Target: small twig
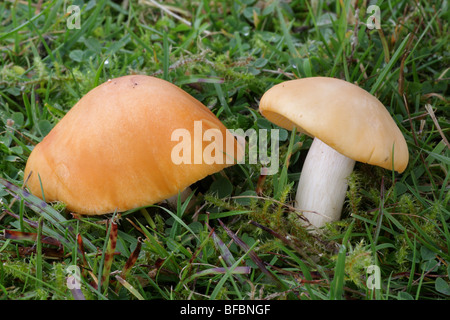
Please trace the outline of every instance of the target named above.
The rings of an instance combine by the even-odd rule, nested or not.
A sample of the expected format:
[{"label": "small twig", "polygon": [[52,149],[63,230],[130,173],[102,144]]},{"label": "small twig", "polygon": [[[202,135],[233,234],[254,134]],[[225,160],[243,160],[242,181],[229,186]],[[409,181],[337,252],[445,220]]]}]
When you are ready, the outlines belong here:
[{"label": "small twig", "polygon": [[412,136],[415,143],[418,148],[420,148],[418,141],[416,137],[416,136],[413,123],[411,117],[409,109],[409,107],[405,94],[403,94],[403,98],[405,107],[407,112],[409,121],[410,123]]},{"label": "small twig", "polygon": [[[420,146],[417,139],[413,123],[412,121],[406,96],[403,94],[404,103],[408,116],[411,128],[412,136],[415,144],[420,150]],[[422,152],[420,152],[419,155],[424,167],[424,168],[429,175],[431,177],[432,176],[430,172],[429,168],[425,159]],[[434,188],[433,190],[437,190],[433,180],[431,179],[430,180],[430,181]]]},{"label": "small twig", "polygon": [[450,145],[448,140],[444,134],[441,128],[435,115],[431,105],[426,103],[425,108],[432,119],[443,140],[446,146],[450,149]]},{"label": "small twig", "polygon": [[425,112],[421,114],[413,117],[410,117],[401,121],[402,123],[407,122],[409,122],[411,120],[423,119],[424,118],[427,116],[427,113]]},{"label": "small twig", "polygon": [[277,70],[263,69],[261,71],[269,73],[278,74],[282,74],[287,77],[294,80],[295,76],[293,73],[286,72],[279,68]]},{"label": "small twig", "polygon": [[[148,0],[142,1],[140,1],[147,4],[151,4],[157,7],[169,15],[185,24],[190,27],[192,27],[192,23],[175,13],[170,10],[165,6],[159,3],[154,0]],[[205,30],[202,32],[209,36],[210,34],[211,36],[211,32]]]}]

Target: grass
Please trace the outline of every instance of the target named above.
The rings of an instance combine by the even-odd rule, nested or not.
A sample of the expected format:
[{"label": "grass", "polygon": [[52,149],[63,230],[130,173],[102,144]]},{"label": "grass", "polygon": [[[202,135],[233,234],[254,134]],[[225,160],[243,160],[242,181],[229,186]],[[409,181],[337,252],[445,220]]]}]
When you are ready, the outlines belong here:
[{"label": "grass", "polygon": [[[448,300],[450,296],[450,239],[449,180],[450,156],[448,139],[449,13],[445,2],[395,0],[379,2],[381,30],[366,28],[368,13],[363,1],[356,1],[357,7],[350,1],[177,1],[69,1],[81,7],[80,29],[68,29],[67,22],[73,14],[65,12],[70,2],[59,0],[37,2],[8,0],[0,3],[0,174],[2,187],[0,191],[0,300],[27,299],[181,299],[204,300],[214,299],[323,300],[333,299],[380,300]],[[410,151],[410,163],[405,172],[400,174],[358,163],[351,178],[342,220],[329,225],[316,235],[308,234],[297,222],[299,217],[292,209],[295,188],[311,139],[303,135],[280,130],[280,169],[277,175],[261,177],[259,165],[246,164],[232,167],[196,183],[196,206],[193,210],[180,202],[175,209],[163,203],[122,213],[97,217],[73,216],[60,203],[47,205],[21,189],[25,164],[32,149],[86,92],[108,79],[132,73],[152,75],[173,82],[204,103],[231,129],[271,129],[276,128],[258,113],[258,100],[274,84],[291,79],[312,76],[331,76],[353,82],[375,95],[383,102],[405,136]],[[66,286],[68,266],[79,266],[81,289]]]}]

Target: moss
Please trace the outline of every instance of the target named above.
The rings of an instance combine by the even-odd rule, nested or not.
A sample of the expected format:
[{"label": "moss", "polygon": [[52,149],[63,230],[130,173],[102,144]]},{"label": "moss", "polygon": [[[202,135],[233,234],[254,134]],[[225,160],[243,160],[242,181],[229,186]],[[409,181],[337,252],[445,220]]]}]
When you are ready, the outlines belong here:
[{"label": "moss", "polygon": [[345,270],[348,280],[352,282],[361,288],[365,288],[365,278],[366,272],[368,267],[375,264],[375,260],[370,249],[370,247],[365,244],[363,240],[361,241],[352,246],[352,245],[349,246],[347,255],[345,263]]},{"label": "moss", "polygon": [[361,184],[361,176],[357,171],[353,171],[348,179],[348,188],[346,200],[346,204],[345,204],[349,211],[351,215],[355,215],[359,214],[360,208],[360,204],[363,197],[360,192],[362,191]]}]

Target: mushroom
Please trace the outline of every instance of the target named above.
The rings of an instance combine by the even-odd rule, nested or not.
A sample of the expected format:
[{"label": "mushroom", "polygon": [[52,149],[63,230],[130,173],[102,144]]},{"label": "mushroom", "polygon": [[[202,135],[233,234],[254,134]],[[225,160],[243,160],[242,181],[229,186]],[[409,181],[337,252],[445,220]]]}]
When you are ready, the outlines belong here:
[{"label": "mushroom", "polygon": [[314,138],[303,165],[296,195],[296,207],[316,230],[329,222],[339,220],[345,199],[349,176],[352,172],[356,161],[375,165],[402,173],[407,166],[409,155],[405,139],[389,113],[380,101],[362,88],[343,80],[325,77],[313,77],[286,81],[272,87],[261,97],[259,109],[262,115],[275,124],[290,131],[295,127],[298,131]]},{"label": "mushroom", "polygon": [[[234,164],[242,155],[242,151],[233,136],[210,110],[189,94],[171,83],[154,77],[139,75],[131,75],[109,80],[93,89],[80,99],[32,151],[27,162],[24,174],[30,192],[48,202],[59,201],[65,203],[67,209],[80,214],[93,215],[124,211],[157,203],[178,194],[195,182]],[[174,149],[187,153],[181,158],[189,161],[174,161]],[[187,134],[174,140],[173,133],[181,130]],[[215,132],[214,138],[204,139],[204,133]],[[189,149],[176,148],[181,140]],[[186,155],[192,155],[197,162],[191,161]]]}]

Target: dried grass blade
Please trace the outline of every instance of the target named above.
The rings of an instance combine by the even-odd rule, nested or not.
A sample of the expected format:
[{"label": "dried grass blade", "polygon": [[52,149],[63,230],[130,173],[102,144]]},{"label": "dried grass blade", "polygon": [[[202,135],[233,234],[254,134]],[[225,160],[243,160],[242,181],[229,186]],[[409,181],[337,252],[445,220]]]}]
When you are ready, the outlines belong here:
[{"label": "dried grass blade", "polygon": [[118,225],[111,219],[109,227],[109,237],[107,247],[104,253],[103,269],[102,272],[101,283],[105,289],[108,285],[108,281],[114,257],[114,252],[116,247],[117,241],[118,229]]},{"label": "dried grass blade", "polygon": [[[228,273],[228,268],[222,267],[214,267],[216,268],[211,268],[197,272],[196,272],[194,276],[198,277],[206,275],[225,274],[227,271]],[[235,268],[234,268],[231,273],[234,274],[250,274],[251,270],[251,268],[247,266],[239,266]]]},{"label": "dried grass blade", "polygon": [[[215,245],[218,249],[220,252],[223,259],[227,266],[231,267],[236,261],[236,260],[228,248],[225,244],[216,234],[212,228],[208,225],[208,227],[211,231],[211,236]],[[243,277],[237,276],[238,281],[242,283],[244,282],[244,279],[241,278]]]},{"label": "dried grass blade", "polygon": [[217,235],[212,228],[208,225],[208,227],[211,231],[211,236],[212,238],[214,243],[220,252],[223,259],[228,266],[232,266],[236,261],[232,254],[228,248],[225,244]]},{"label": "dried grass blade", "polygon": [[[62,249],[46,248],[42,248],[42,254],[47,258],[53,258],[57,259],[65,257],[64,256],[64,252]],[[17,248],[17,252],[21,257],[25,257],[33,254],[34,256],[37,253],[36,246],[27,247],[23,247],[21,246]]]},{"label": "dried grass blade", "polygon": [[432,106],[430,104],[426,104],[425,107],[425,108],[432,119],[436,127],[444,142],[448,149],[449,148],[450,150],[450,144],[441,128],[433,110]]},{"label": "dried grass blade", "polygon": [[[63,245],[69,248],[71,248],[72,243],[56,232],[45,225],[43,225],[43,233],[47,235],[47,236],[55,239],[61,243]],[[23,218],[24,223],[25,222],[32,227],[36,229],[38,229],[38,223],[35,221],[33,221]],[[7,214],[20,220],[20,216],[7,210],[4,210]]]},{"label": "dried grass blade", "polygon": [[122,285],[139,300],[145,300],[139,292],[129,283],[124,279],[118,275],[115,276],[115,277],[121,285]]},{"label": "dried grass blade", "polygon": [[257,255],[253,250],[249,251],[249,246],[238,237],[227,227],[226,227],[220,219],[218,219],[218,220],[221,225],[226,231],[228,235],[232,238],[235,243],[239,246],[246,252],[248,252],[248,254],[252,261],[257,265],[260,270],[276,283],[280,285],[281,285],[281,282],[265,267],[264,263]]},{"label": "dried grass blade", "polygon": [[5,185],[6,191],[16,198],[18,197],[24,199],[26,204],[34,211],[41,214],[48,220],[54,223],[58,228],[65,228],[61,231],[63,231],[67,228],[59,223],[67,220],[60,214],[60,213],[50,206],[43,200],[33,195],[10,182],[4,179],[0,178],[0,184]]},{"label": "dried grass blade", "polygon": [[139,237],[137,243],[136,247],[131,254],[127,260],[125,265],[121,273],[121,276],[124,280],[131,269],[135,264],[137,260],[141,250],[142,243],[142,239],[140,238]]},{"label": "dried grass blade", "polygon": [[[4,229],[4,236],[6,239],[17,240],[37,241],[38,237],[37,233],[24,232],[11,230]],[[41,242],[45,244],[54,245],[60,247],[62,243],[58,240],[48,236],[43,236],[41,240]]]}]

